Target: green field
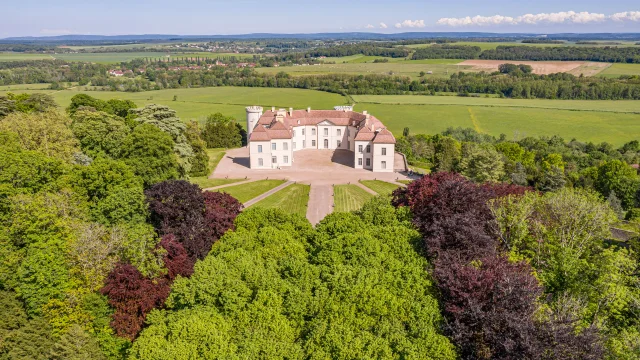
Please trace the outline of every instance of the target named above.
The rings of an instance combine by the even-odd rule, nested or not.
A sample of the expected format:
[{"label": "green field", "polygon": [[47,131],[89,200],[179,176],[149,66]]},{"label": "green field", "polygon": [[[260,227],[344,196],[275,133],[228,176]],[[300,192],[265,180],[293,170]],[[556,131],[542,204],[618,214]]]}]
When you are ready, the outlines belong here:
[{"label": "green field", "polygon": [[610,77],[614,77],[616,78],[622,75],[635,75],[640,76],[640,64],[623,64],[615,63],[603,71],[598,74],[599,76]]},{"label": "green field", "polygon": [[[240,124],[245,125],[246,114],[245,107],[249,105],[260,105],[270,110],[271,106],[283,108],[293,107],[297,109],[305,109],[309,106],[313,109],[331,109],[337,105],[347,105],[347,99],[341,95],[310,90],[294,89],[259,88],[226,87],[179,89],[153,91],[133,93],[121,92],[83,91],[84,87],[78,87],[73,89],[58,91],[14,91],[27,93],[40,92],[51,94],[61,107],[66,108],[75,94],[84,93],[103,100],[115,98],[132,100],[139,106],[155,103],[168,106],[177,111],[179,117],[184,120],[194,119],[203,120],[207,115],[217,112],[232,116],[239,120]],[[5,92],[0,89],[0,96]],[[177,101],[172,101],[175,94]]]},{"label": "green field", "polygon": [[[436,134],[450,127],[469,127],[497,136],[504,133],[509,139],[543,135],[559,135],[568,140],[575,139],[599,143],[605,140],[618,147],[626,142],[640,138],[640,101],[595,101],[482,98],[448,96],[381,96],[363,95],[354,97],[357,111],[367,110],[382,121],[398,138],[406,126],[414,133]],[[245,124],[245,106],[255,104],[270,107],[303,109],[309,106],[313,109],[331,109],[336,105],[345,105],[349,101],[341,95],[310,90],[294,89],[224,87],[164,90],[134,93],[117,92],[83,91],[84,87],[60,91],[42,90],[27,90],[14,92],[42,92],[51,94],[63,108],[69,105],[72,95],[83,93],[102,99],[120,98],[133,100],[139,106],[154,103],[166,105],[176,110],[183,120],[196,119],[203,120],[208,114],[219,112],[236,117],[241,124]],[[177,101],[172,101],[175,94]]]},{"label": "green field", "polygon": [[254,207],[273,208],[277,208],[289,213],[299,214],[304,217],[306,216],[309,197],[310,186],[301,184],[292,184],[279,191],[252,205]]},{"label": "green field", "polygon": [[372,190],[381,195],[389,195],[399,187],[398,185],[383,181],[377,180],[362,180],[359,182]]},{"label": "green field", "polygon": [[450,74],[459,71],[471,71],[471,66],[456,65],[461,60],[449,60],[445,59],[431,60],[404,60],[400,59],[399,61],[391,61],[387,63],[373,63],[369,62],[365,63],[353,61],[346,63],[327,64],[299,66],[256,68],[256,72],[271,73],[285,72],[295,76],[310,75],[335,74],[351,74],[360,75],[377,74],[407,76],[414,78],[418,77],[421,72],[432,72],[434,73],[426,76],[446,77]]},{"label": "green field", "polygon": [[8,85],[0,86],[0,93],[9,92],[21,92],[25,90],[45,90],[49,89],[50,85],[51,84],[17,84],[15,85]]},{"label": "green field", "polygon": [[398,180],[398,182],[406,185],[410,184],[410,183],[414,181],[412,180]]},{"label": "green field", "polygon": [[253,182],[227,187],[217,191],[227,193],[237,199],[239,202],[244,203],[259,196],[260,195],[284,183],[284,180],[259,180]]},{"label": "green field", "polygon": [[7,52],[0,52],[0,62],[5,61],[13,61],[34,60],[53,59],[53,57],[48,54],[35,54],[29,53]]},{"label": "green field", "polygon": [[356,185],[350,184],[348,185],[334,185],[334,205],[335,203],[334,212],[348,212],[358,210],[370,199],[374,196]]}]

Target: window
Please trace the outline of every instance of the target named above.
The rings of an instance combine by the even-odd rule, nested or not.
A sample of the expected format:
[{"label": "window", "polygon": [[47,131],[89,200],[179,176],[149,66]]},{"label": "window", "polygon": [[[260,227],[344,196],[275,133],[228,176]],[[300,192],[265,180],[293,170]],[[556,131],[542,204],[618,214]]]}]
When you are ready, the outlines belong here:
[{"label": "window", "polygon": [[292,137],[295,137],[296,136],[296,132],[294,129],[292,132]]},{"label": "window", "polygon": [[381,163],[381,167],[382,169],[386,169],[386,161],[382,161]]},{"label": "window", "polygon": [[361,153],[363,152],[363,145],[359,145],[358,148],[358,152]]},{"label": "window", "polygon": [[272,156],[272,163],[275,164],[277,163],[277,158],[276,156]]},{"label": "window", "polygon": [[316,135],[316,129],[314,128],[312,128],[312,135]]},{"label": "window", "polygon": [[296,147],[296,142],[293,142],[292,145],[292,149],[294,149],[295,151]]},{"label": "window", "polygon": [[275,144],[277,143],[273,143],[271,144],[272,150],[276,150],[277,145]]},{"label": "window", "polygon": [[328,131],[329,129],[328,128],[324,128],[324,136],[328,136]]},{"label": "window", "polygon": [[302,132],[303,137],[305,134],[305,130],[303,127]]},{"label": "window", "polygon": [[337,136],[341,136],[341,129],[337,129]]},{"label": "window", "polygon": [[381,147],[382,155],[386,155],[386,148],[383,147],[382,149]]},{"label": "window", "polygon": [[286,165],[288,162],[288,156],[284,156],[283,159],[283,161]]},{"label": "window", "polygon": [[312,147],[314,147],[315,149],[316,145],[316,140],[312,140]]},{"label": "window", "polygon": [[288,144],[289,143],[285,142],[283,144],[283,150],[288,150]]},{"label": "window", "polygon": [[367,145],[366,148],[366,152],[369,153],[370,153],[370,145]]},{"label": "window", "polygon": [[258,166],[262,167],[264,165],[263,163],[263,159],[261,158],[260,158],[258,160]]},{"label": "window", "polygon": [[262,153],[263,152],[262,145],[258,145],[258,153]]},{"label": "window", "polygon": [[324,148],[327,149],[328,147],[328,139],[324,139]]},{"label": "window", "polygon": [[361,166],[362,164],[362,158],[358,158],[358,165]]},{"label": "window", "polygon": [[338,148],[341,147],[341,140],[337,140],[337,146]]},{"label": "window", "polygon": [[306,148],[306,140],[303,140],[302,148]]},{"label": "window", "polygon": [[366,166],[369,167],[370,165],[370,158],[367,158],[366,161]]}]

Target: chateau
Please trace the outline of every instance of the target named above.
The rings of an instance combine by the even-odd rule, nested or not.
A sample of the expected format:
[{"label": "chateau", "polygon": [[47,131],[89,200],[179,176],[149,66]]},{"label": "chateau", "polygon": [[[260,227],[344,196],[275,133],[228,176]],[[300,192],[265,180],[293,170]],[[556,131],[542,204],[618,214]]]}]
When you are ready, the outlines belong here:
[{"label": "chateau", "polygon": [[263,113],[263,108],[258,106],[246,107],[247,119],[247,132],[251,169],[270,169],[288,167],[293,164],[295,151],[307,149],[348,150],[354,153],[354,167],[379,172],[394,172],[395,138],[378,119],[364,111],[362,113],[354,112],[352,106],[337,106],[332,110],[298,110],[272,109]]}]

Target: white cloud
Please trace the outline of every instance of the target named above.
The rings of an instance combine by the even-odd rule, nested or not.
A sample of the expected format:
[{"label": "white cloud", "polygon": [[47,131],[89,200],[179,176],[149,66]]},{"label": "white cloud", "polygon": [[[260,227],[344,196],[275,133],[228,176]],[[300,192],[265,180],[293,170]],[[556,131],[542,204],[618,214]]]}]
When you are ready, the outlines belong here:
[{"label": "white cloud", "polygon": [[365,26],[367,27],[365,28],[369,29],[373,29],[375,27],[373,25],[369,24]]},{"label": "white cloud", "polygon": [[396,23],[395,26],[397,28],[421,28],[425,27],[425,25],[424,20],[406,20],[401,23]]},{"label": "white cloud", "polygon": [[381,29],[387,29],[388,27],[385,23],[381,22],[379,25]]},{"label": "white cloud", "polygon": [[529,14],[513,17],[499,15],[489,16],[480,16],[457,18],[442,18],[437,21],[437,25],[456,27],[469,26],[515,25],[525,24],[526,25],[549,24],[585,24],[603,22],[609,20],[620,22],[629,21],[640,21],[640,12],[638,11],[616,13],[612,15],[607,15],[599,13],[581,12],[568,11],[566,12]]},{"label": "white cloud", "polygon": [[614,14],[610,16],[611,19],[618,22],[631,21],[640,21],[640,11],[632,11],[630,12],[622,12]]}]

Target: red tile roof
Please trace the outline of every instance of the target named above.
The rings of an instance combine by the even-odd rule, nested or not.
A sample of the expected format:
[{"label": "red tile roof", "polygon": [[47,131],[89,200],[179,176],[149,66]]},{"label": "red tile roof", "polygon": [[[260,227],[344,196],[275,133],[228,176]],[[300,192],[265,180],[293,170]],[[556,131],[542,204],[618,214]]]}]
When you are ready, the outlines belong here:
[{"label": "red tile roof", "polygon": [[250,136],[249,141],[267,141],[271,140],[266,128],[262,125],[258,124],[253,130]]},{"label": "red tile roof", "polygon": [[390,131],[386,129],[382,129],[381,131],[377,133],[374,140],[373,139],[373,143],[388,144],[395,144],[396,142],[395,138],[394,137]]}]

